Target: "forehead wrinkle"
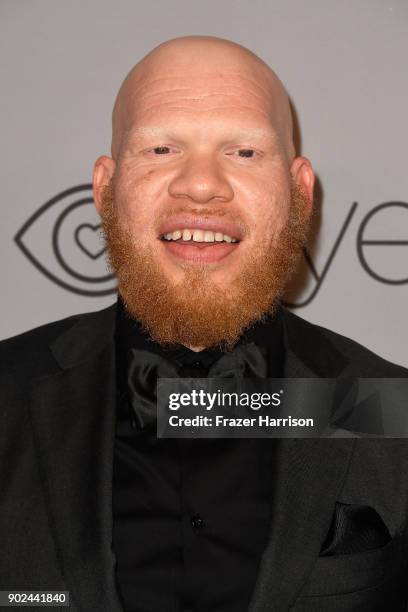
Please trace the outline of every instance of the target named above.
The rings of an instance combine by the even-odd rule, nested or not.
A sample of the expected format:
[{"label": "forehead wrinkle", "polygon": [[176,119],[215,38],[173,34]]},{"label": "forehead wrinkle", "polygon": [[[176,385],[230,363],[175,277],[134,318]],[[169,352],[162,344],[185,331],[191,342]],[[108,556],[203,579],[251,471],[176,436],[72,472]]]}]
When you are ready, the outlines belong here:
[{"label": "forehead wrinkle", "polygon": [[[236,90],[238,96],[244,88],[245,94],[258,100],[281,117],[287,114],[288,100],[281,84],[277,90],[275,82],[269,82],[269,87],[265,87],[257,80],[244,76],[239,73],[230,73],[227,75],[221,75],[216,77],[220,89],[228,89],[227,93],[220,91],[218,93],[200,94],[197,96],[191,96],[190,99],[203,99],[206,97],[227,95],[231,97],[234,95],[230,90]],[[128,93],[125,104],[129,113],[131,113],[131,106],[138,106],[142,104],[144,100],[148,100],[157,96],[165,94],[168,96],[172,96],[178,92],[191,91],[195,86],[179,87],[174,88],[168,87],[162,88],[153,87],[158,84],[164,85],[163,81],[174,81],[175,76],[162,76],[153,78],[148,76],[142,78],[140,83],[135,83]],[[231,74],[237,76],[239,80],[249,84],[250,88],[241,86],[234,81],[231,85],[227,83]],[[215,83],[203,86],[201,84],[202,78],[191,75],[190,81],[199,80],[201,90],[207,90],[215,86]],[[181,75],[178,79],[185,82],[187,75]]]},{"label": "forehead wrinkle", "polygon": [[243,113],[250,113],[249,121],[253,115],[261,115],[270,123],[274,123],[277,116],[274,109],[267,106],[258,105],[249,99],[245,104],[238,100],[221,98],[218,103],[212,96],[207,96],[202,98],[176,98],[168,100],[161,100],[154,99],[147,104],[142,103],[128,113],[127,124],[137,122],[139,117],[150,116],[156,113],[177,112],[185,111],[191,114],[196,112],[201,115],[208,113],[221,113],[227,111]]},{"label": "forehead wrinkle", "polygon": [[[168,106],[167,102],[164,103],[150,104],[148,110],[148,114],[152,110],[163,107],[167,110],[176,111],[184,111],[196,113],[203,113],[223,111],[230,111],[237,108],[233,106],[216,106],[212,108],[203,108],[183,106]],[[249,110],[254,113],[262,114],[268,121],[272,120],[268,112],[258,108],[254,108],[249,106],[244,105],[240,105],[238,110]]]},{"label": "forehead wrinkle", "polygon": [[[233,109],[244,112],[250,112],[261,116],[266,119],[268,123],[273,125],[277,131],[284,131],[284,126],[285,120],[282,116],[282,109],[271,100],[266,101],[263,97],[256,93],[251,91],[245,91],[248,99],[246,104],[242,103],[242,91],[239,87],[235,87],[241,95],[236,92],[220,93],[207,93],[196,96],[179,96],[179,90],[167,92],[162,91],[144,95],[134,101],[133,108],[129,108],[126,124],[136,121],[139,114],[149,113],[157,110],[178,112],[185,111],[220,112]],[[191,91],[191,88],[183,88],[183,91]],[[216,104],[217,100],[221,100],[224,104]],[[237,104],[230,104],[235,99],[237,100]],[[160,99],[166,93],[166,100]]]},{"label": "forehead wrinkle", "polygon": [[[241,92],[241,97],[238,93],[226,92],[218,92],[200,93],[196,95],[190,95],[180,96],[180,100],[186,101],[190,100],[195,101],[201,101],[210,98],[229,97],[242,99],[242,89],[234,88]],[[191,88],[183,90],[164,90],[148,94],[142,95],[138,103],[140,104],[149,99],[165,94],[172,99],[173,102],[177,100],[180,93],[180,91],[191,91]],[[263,103],[267,102],[261,96],[253,92],[245,90],[245,94]]]},{"label": "forehead wrinkle", "polygon": [[[168,80],[174,80],[175,77],[172,76],[168,77],[148,78],[146,83],[135,85],[134,92],[134,96],[143,95],[146,97],[150,95],[154,95],[158,93],[173,91],[186,91],[191,90],[191,86],[189,87],[165,88],[162,90],[155,91],[150,94],[144,94],[143,90],[149,88],[156,83]],[[267,99],[270,99],[273,94],[271,90],[263,86],[255,80],[237,73],[236,74],[240,80],[250,83],[256,89],[260,89]],[[233,88],[239,89],[239,85],[227,84],[228,76],[220,75],[217,80],[221,81],[220,86],[230,89]],[[204,75],[196,76],[189,76],[190,81],[196,79],[201,82]],[[250,92],[251,94],[260,98],[262,97],[260,94],[254,91]],[[186,76],[184,75],[176,78],[186,81]],[[248,92],[248,90],[245,86],[245,91]]]}]

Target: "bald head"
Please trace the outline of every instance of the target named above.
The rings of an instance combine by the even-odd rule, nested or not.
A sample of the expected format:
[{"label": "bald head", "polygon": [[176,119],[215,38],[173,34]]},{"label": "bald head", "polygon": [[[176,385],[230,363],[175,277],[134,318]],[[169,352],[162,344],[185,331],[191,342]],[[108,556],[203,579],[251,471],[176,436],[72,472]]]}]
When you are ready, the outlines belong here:
[{"label": "bald head", "polygon": [[[176,109],[188,111],[194,109],[216,110],[214,103],[214,91],[225,96],[239,93],[239,86],[248,91],[248,104],[253,103],[253,108],[269,122],[289,163],[294,156],[292,115],[287,94],[282,83],[270,67],[251,51],[234,42],[215,37],[205,36],[187,36],[169,40],[156,47],[131,69],[121,86],[115,102],[112,118],[112,157],[116,161],[126,136],[135,126],[139,110],[165,102]],[[184,92],[186,97],[182,100],[179,94]],[[225,93],[230,88],[231,94]]]}]

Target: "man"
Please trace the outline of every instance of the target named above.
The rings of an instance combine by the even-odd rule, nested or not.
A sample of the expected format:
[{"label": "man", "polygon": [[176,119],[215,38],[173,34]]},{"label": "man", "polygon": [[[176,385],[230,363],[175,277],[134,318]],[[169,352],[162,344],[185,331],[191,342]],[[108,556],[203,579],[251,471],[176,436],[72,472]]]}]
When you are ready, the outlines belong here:
[{"label": "man", "polygon": [[407,552],[408,454],[405,440],[329,439],[173,439],[156,437],[154,390],[156,379],[170,370],[183,377],[226,375],[294,378],[405,377],[408,373],[346,338],[304,321],[278,304],[305,242],[312,210],[314,175],[309,159],[295,154],[290,108],[283,85],[269,67],[247,49],[224,39],[192,35],[161,43],[130,71],[119,92],[113,112],[112,157],[100,156],[94,168],[94,199],[102,220],[110,264],[118,279],[118,302],[109,308],[51,323],[1,343],[2,408],[0,526],[0,590],[69,590],[72,610],[140,611],[288,611],[406,610],[408,593],[405,577]]}]

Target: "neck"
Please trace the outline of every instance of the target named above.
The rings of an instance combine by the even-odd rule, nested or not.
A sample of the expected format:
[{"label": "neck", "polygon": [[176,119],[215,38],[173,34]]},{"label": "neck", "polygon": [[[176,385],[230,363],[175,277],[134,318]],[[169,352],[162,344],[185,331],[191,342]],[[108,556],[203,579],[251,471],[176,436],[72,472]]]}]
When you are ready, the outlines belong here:
[{"label": "neck", "polygon": [[185,346],[191,350],[195,352],[200,352],[204,350],[205,350],[206,347],[205,346],[201,347],[194,347],[187,345],[183,345]]}]

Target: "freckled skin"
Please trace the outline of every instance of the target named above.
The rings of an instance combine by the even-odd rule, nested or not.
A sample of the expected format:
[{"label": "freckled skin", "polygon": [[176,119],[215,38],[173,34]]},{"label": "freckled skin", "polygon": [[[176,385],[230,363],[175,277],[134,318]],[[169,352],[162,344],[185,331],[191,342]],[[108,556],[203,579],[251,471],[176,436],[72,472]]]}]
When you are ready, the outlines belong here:
[{"label": "freckled skin", "polygon": [[[140,248],[152,248],[155,256],[169,279],[176,285],[183,282],[185,268],[170,257],[158,237],[159,221],[181,206],[200,215],[222,216],[239,224],[244,233],[244,239],[234,253],[209,268],[213,282],[226,291],[229,283],[239,275],[246,258],[278,240],[289,213],[291,179],[308,194],[311,210],[314,178],[310,162],[305,157],[296,157],[292,140],[292,121],[287,95],[280,80],[266,64],[250,51],[232,42],[212,37],[191,36],[174,39],[156,47],[131,70],[119,90],[113,112],[112,157],[102,156],[95,162],[94,179],[94,196],[97,208],[101,211],[103,187],[113,178],[117,211],[120,221],[131,229]],[[249,157],[242,155],[242,149],[251,151]]]}]

